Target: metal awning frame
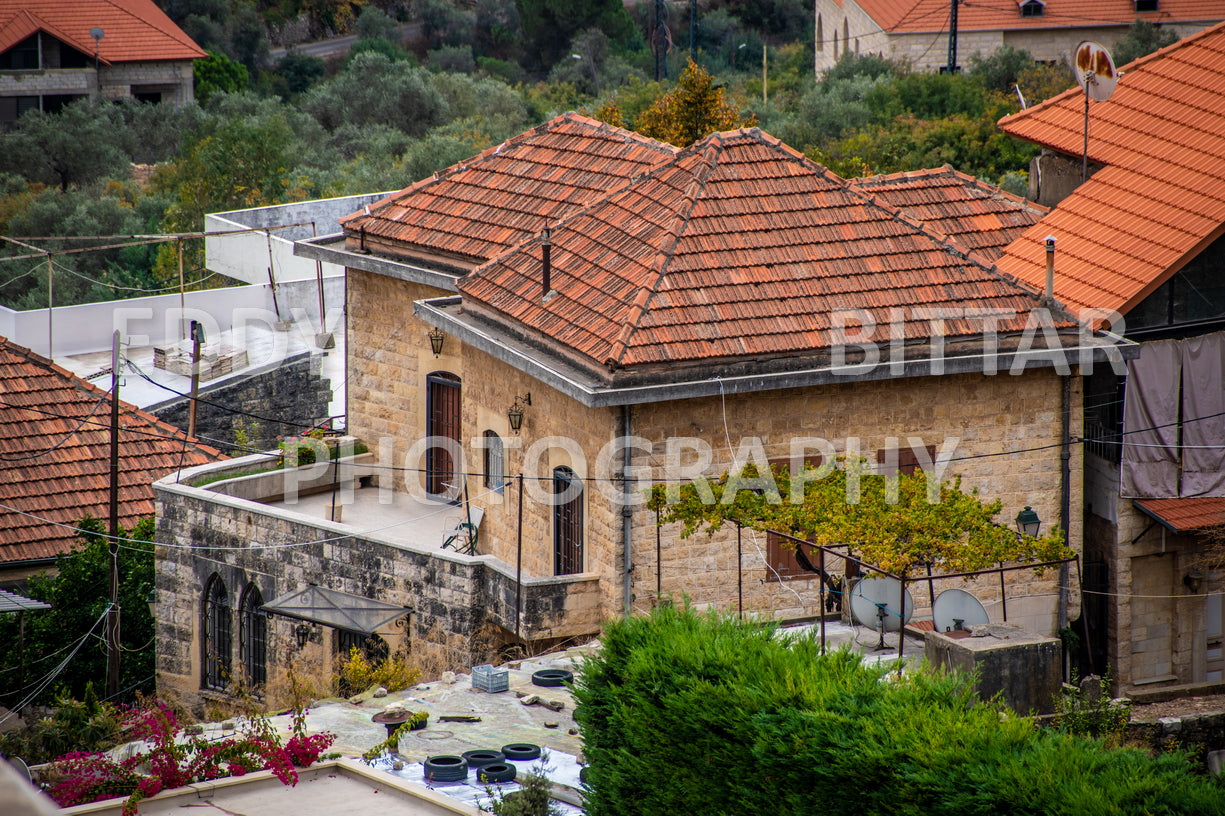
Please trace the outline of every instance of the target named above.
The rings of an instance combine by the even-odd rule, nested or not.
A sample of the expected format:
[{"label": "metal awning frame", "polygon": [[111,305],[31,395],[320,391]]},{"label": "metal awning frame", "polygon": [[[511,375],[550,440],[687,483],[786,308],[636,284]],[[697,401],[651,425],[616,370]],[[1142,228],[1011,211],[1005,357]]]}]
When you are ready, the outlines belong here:
[{"label": "metal awning frame", "polygon": [[260,610],[269,615],[276,615],[345,630],[371,635],[395,621],[413,613],[413,607],[392,604],[311,584],[307,587],[289,592],[261,606]]}]

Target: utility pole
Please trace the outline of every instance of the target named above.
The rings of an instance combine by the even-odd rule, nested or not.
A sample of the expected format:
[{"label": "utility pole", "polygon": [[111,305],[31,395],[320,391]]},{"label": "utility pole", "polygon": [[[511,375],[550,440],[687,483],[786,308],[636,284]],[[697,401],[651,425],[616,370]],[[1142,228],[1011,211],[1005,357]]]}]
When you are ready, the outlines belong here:
[{"label": "utility pole", "polygon": [[958,23],[958,4],[959,0],[951,0],[950,23],[948,50],[948,55],[947,72],[951,74],[957,73],[957,45]]},{"label": "utility pole", "polygon": [[189,413],[187,435],[194,438],[196,434],[197,407],[200,372],[200,357],[201,345],[204,340],[204,332],[202,324],[195,320],[191,320],[190,331],[192,343],[192,353]]},{"label": "utility pole", "polygon": [[118,569],[119,501],[119,411],[120,333],[117,329],[113,333],[112,344],[110,442],[109,518],[110,588],[110,606],[107,618],[107,648],[108,658],[107,681],[107,698],[111,699],[119,694],[120,676],[119,630],[120,621]]}]

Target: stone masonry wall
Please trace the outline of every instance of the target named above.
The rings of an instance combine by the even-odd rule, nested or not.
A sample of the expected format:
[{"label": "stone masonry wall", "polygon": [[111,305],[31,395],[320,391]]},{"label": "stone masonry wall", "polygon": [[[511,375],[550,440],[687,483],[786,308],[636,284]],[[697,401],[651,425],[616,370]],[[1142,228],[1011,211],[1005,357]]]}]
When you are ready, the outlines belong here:
[{"label": "stone masonry wall", "polygon": [[[241,378],[201,385],[197,416],[197,434],[223,447],[230,443],[263,450],[276,448],[278,437],[303,432],[327,418],[331,392],[330,381],[320,376],[321,358],[304,351],[276,365]],[[190,399],[178,399],[149,408],[156,416],[180,428],[187,429]],[[286,423],[265,421],[256,417],[281,419]]]}]

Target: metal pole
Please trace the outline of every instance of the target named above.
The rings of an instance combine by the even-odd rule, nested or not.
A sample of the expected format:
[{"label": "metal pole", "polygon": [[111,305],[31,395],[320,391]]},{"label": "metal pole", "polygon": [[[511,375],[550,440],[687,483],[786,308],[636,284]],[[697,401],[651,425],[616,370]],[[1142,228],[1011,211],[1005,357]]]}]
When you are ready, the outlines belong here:
[{"label": "metal pole", "polygon": [[519,473],[517,477],[518,485],[518,505],[516,579],[515,635],[517,643],[522,643],[521,630],[522,598],[522,561],[523,539],[523,474]]},{"label": "metal pole", "polygon": [[[324,284],[322,270],[322,263],[320,259],[316,257],[316,274],[320,315],[320,334],[326,333],[325,306],[325,301]],[[316,238],[316,226],[315,222],[311,222],[312,232],[312,238]]]},{"label": "metal pole", "polygon": [[898,655],[898,675],[902,675],[903,665],[904,643],[905,614],[906,578],[903,576],[900,582],[899,605],[898,616],[899,614],[899,628],[898,632],[899,636]]},{"label": "metal pole", "polygon": [[767,103],[768,64],[767,59],[767,52],[768,46],[763,42],[762,71],[763,84],[762,97],[763,105]]},{"label": "metal pole", "polygon": [[196,433],[198,394],[200,374],[199,367],[201,344],[201,325],[193,319],[190,325],[190,331],[192,342],[192,359],[188,426],[187,433],[189,437],[195,437]]},{"label": "metal pole", "polygon": [[1001,590],[1001,605],[1003,621],[1007,622],[1006,596],[1005,575],[1003,568],[1003,562],[999,562],[1001,568],[999,574]]},{"label": "metal pole", "polygon": [[182,238],[177,239],[178,257],[178,263],[180,306],[180,339],[187,339],[184,330],[186,325],[184,321],[186,313],[185,306],[185,284],[184,267],[183,244]]},{"label": "metal pole", "polygon": [[1089,105],[1090,101],[1087,88],[1089,79],[1085,79],[1085,86],[1084,95],[1083,134],[1082,159],[1082,184],[1087,180],[1087,156],[1089,133]]},{"label": "metal pole", "polygon": [[53,270],[52,257],[49,252],[46,257],[47,261],[48,291],[48,347],[47,356],[49,360],[54,360],[53,347]]},{"label": "metal pole", "polygon": [[108,654],[107,691],[108,699],[117,696],[120,686],[119,618],[118,593],[118,567],[119,505],[119,357],[120,335],[118,330],[113,332],[112,345],[110,448],[109,508],[110,600],[107,621],[107,648]]},{"label": "metal pole", "polygon": [[742,579],[742,526],[737,523],[737,580],[738,602],[738,617],[743,619],[743,602]]},{"label": "metal pole", "polygon": [[662,573],[661,550],[661,538],[660,515],[656,509],[656,603],[659,603],[662,596]]},{"label": "metal pole", "polygon": [[825,551],[823,548],[819,550],[819,567],[821,572],[820,595],[820,605],[819,609],[820,619],[820,634],[821,654],[825,654],[826,648],[826,632],[825,609],[824,597],[826,590]]},{"label": "metal pole", "polygon": [[279,308],[276,293],[276,283],[274,274],[273,255],[270,229],[266,233],[266,237],[269,261],[268,274],[270,285],[270,290],[278,323],[283,321]]},{"label": "metal pole", "polygon": [[957,72],[957,46],[958,24],[958,0],[951,0],[950,23],[950,28],[948,46],[948,73],[952,74]]}]

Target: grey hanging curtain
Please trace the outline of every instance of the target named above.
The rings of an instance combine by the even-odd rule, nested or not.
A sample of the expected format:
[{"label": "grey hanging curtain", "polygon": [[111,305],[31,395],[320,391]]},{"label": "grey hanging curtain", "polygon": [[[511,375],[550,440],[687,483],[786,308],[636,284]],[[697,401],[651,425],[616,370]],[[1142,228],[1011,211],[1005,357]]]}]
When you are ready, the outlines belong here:
[{"label": "grey hanging curtain", "polygon": [[1170,498],[1179,496],[1178,424],[1180,409],[1181,350],[1178,341],[1155,341],[1143,344],[1140,357],[1128,362],[1128,373],[1124,404],[1124,441],[1121,465],[1121,495],[1130,498]]},{"label": "grey hanging curtain", "polygon": [[1225,439],[1225,333],[1219,332],[1182,341],[1182,409],[1183,475],[1181,493],[1182,497],[1225,496],[1225,450],[1219,447]]}]

